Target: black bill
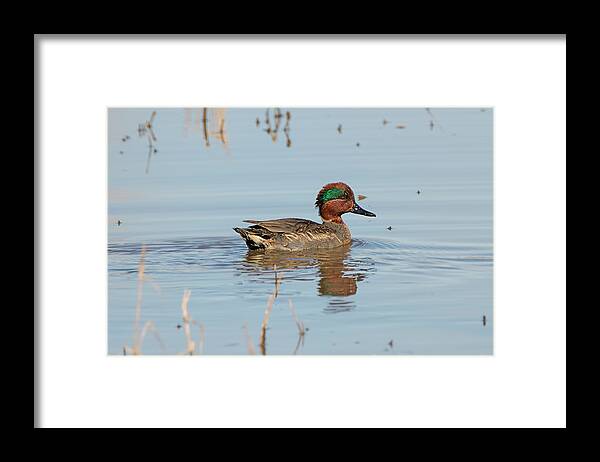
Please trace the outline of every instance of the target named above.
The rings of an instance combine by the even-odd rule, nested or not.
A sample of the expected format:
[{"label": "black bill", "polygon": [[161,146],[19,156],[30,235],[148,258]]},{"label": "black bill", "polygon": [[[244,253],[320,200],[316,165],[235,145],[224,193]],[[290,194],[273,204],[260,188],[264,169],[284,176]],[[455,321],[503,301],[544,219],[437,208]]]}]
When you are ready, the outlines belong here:
[{"label": "black bill", "polygon": [[373,213],[366,210],[361,207],[356,203],[355,202],[353,207],[350,211],[350,213],[354,213],[356,214],[363,215],[371,217],[377,216]]}]

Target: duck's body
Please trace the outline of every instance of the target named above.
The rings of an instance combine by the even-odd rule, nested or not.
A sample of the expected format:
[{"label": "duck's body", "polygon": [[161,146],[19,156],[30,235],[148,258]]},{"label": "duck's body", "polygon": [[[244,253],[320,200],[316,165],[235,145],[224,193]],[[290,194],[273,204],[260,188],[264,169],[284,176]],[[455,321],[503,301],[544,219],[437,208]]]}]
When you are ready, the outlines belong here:
[{"label": "duck's body", "polygon": [[376,215],[366,211],[356,204],[352,190],[345,183],[330,183],[322,188],[317,197],[316,205],[319,209],[319,213],[323,219],[322,224],[310,220],[297,218],[286,218],[270,220],[243,220],[254,225],[246,228],[233,228],[245,241],[249,249],[290,250],[330,249],[349,244],[351,240],[351,234],[348,227],[341,218],[342,214],[348,212],[371,216]]},{"label": "duck's body", "polygon": [[324,222],[320,224],[310,220],[295,218],[285,218],[273,220],[260,221],[254,220],[244,220],[254,225],[247,228],[234,228],[243,238],[250,249],[297,250],[334,248],[351,242],[351,234],[347,225],[343,223]]}]

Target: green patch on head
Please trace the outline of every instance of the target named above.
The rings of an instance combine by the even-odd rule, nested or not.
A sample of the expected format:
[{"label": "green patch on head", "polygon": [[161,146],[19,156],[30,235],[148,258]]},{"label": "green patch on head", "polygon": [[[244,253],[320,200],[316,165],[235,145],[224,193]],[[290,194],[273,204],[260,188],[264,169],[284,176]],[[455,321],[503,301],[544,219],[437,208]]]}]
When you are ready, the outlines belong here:
[{"label": "green patch on head", "polygon": [[336,199],[344,198],[346,192],[342,190],[337,188],[332,188],[325,191],[322,197],[322,201],[325,202],[329,200]]},{"label": "green patch on head", "polygon": [[315,204],[316,207],[319,207],[329,200],[339,199],[343,199],[347,198],[347,194],[345,190],[337,188],[331,188],[321,192],[317,197]]}]

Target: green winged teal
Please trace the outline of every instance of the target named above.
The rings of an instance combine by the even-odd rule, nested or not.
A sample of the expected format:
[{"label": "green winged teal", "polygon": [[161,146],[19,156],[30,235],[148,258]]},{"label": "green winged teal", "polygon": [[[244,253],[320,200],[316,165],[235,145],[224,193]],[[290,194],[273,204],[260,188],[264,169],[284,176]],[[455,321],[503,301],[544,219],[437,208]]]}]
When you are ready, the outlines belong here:
[{"label": "green winged teal", "polygon": [[347,184],[340,182],[326,184],[318,193],[315,204],[324,223],[317,223],[310,220],[297,218],[286,218],[270,220],[243,220],[254,225],[246,228],[233,228],[245,241],[249,249],[297,250],[334,248],[351,243],[351,234],[349,228],[343,221],[341,215],[348,212],[372,217],[377,216],[373,213],[365,210],[356,203],[353,191]]}]

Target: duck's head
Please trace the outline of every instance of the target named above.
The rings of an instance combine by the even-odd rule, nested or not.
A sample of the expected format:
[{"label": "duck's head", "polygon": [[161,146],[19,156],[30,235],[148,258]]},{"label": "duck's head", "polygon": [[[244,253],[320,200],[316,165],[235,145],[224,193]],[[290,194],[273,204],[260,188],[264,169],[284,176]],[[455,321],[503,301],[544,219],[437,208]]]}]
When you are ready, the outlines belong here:
[{"label": "duck's head", "polygon": [[336,182],[325,185],[319,192],[316,199],[315,206],[319,209],[319,214],[323,220],[338,223],[342,223],[341,215],[345,213],[353,213],[373,217],[377,216],[373,213],[365,210],[357,204],[352,189],[346,184],[342,182]]}]

